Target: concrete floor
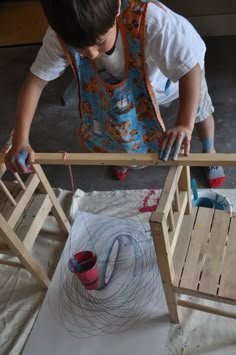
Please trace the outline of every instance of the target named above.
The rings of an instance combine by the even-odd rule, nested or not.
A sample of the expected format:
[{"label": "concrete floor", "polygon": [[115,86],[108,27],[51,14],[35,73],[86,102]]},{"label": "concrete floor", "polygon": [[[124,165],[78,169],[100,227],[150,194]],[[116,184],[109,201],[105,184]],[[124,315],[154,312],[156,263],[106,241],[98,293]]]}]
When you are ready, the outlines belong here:
[{"label": "concrete floor", "polygon": [[[215,119],[216,127],[215,144],[218,152],[236,152],[236,116],[236,35],[226,37],[218,37],[204,38],[207,46],[206,65],[206,75],[210,92],[215,108]],[[73,76],[69,70],[60,78],[49,84],[43,94],[33,122],[30,139],[32,147],[39,152],[56,152],[60,151],[73,152],[81,152],[77,139],[77,131],[78,121],[76,100],[72,99],[66,106],[61,104],[61,98],[67,86]],[[0,146],[4,144],[11,130],[14,126],[14,118],[17,95],[26,73],[38,50],[39,46],[27,46],[29,47],[0,48],[0,101],[1,113]],[[85,191],[102,190],[157,188],[162,188],[168,168],[164,167],[151,167],[132,173],[123,181],[115,181],[110,167],[82,166],[73,167],[75,187]],[[44,166],[45,171],[52,186],[71,190],[68,168],[63,166]],[[162,115],[168,128],[174,124],[177,106],[175,102],[169,108],[162,109]],[[236,168],[226,168],[227,180],[222,188],[234,188],[236,181],[235,176]],[[197,180],[198,187],[206,187],[203,169],[199,168],[192,168],[191,173]],[[192,152],[197,152],[201,150],[201,146],[194,132],[191,147]]]}]

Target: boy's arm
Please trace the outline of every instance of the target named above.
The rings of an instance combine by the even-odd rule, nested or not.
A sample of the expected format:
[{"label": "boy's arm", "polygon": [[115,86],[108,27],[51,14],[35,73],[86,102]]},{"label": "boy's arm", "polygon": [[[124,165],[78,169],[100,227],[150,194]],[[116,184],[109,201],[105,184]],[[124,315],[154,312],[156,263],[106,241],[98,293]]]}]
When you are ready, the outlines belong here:
[{"label": "boy's arm", "polygon": [[[29,72],[24,82],[22,87],[17,101],[15,127],[12,142],[12,147],[7,154],[5,160],[6,165],[9,170],[21,173],[30,171],[29,165],[34,162],[34,153],[28,142],[28,139],[31,125],[38,103],[40,97],[43,90],[48,82],[37,77],[33,73]],[[23,166],[19,159],[19,153],[23,151],[27,151],[28,155],[26,162],[26,167]]]},{"label": "boy's arm", "polygon": [[188,156],[190,149],[190,145],[191,137],[195,122],[197,113],[198,106],[200,98],[201,81],[202,73],[200,66],[197,64],[186,74],[179,80],[179,107],[177,117],[176,124],[174,128],[166,131],[164,135],[161,147],[160,158],[164,160],[168,160],[170,156],[174,159],[176,159],[179,153],[182,145],[184,148],[184,153]]}]

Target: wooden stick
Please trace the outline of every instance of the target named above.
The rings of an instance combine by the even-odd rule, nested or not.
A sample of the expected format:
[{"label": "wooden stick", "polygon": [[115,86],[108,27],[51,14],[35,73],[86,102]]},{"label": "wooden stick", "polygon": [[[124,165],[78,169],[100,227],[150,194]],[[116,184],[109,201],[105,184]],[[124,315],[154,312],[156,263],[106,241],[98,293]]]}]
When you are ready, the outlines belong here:
[{"label": "wooden stick", "polygon": [[25,191],[26,189],[26,187],[24,183],[20,177],[18,173],[13,173],[14,176],[20,185],[23,190]]},{"label": "wooden stick", "polygon": [[195,310],[198,310],[204,312],[218,315],[230,318],[232,318],[236,319],[236,313],[234,312],[225,311],[218,308],[213,307],[195,303],[182,300],[178,299],[180,300],[177,300],[177,305]]},{"label": "wooden stick", "polygon": [[175,211],[178,212],[179,212],[180,208],[179,192],[179,189],[177,185],[174,197],[175,205]]},{"label": "wooden stick", "polygon": [[14,206],[18,205],[17,204],[17,203],[9,191],[6,186],[0,178],[0,186],[2,189],[2,190],[5,194],[12,204]]},{"label": "wooden stick", "polygon": [[[145,166],[208,166],[212,165],[215,166],[223,165],[221,166],[236,166],[236,153],[216,153],[212,154],[208,153],[193,153],[188,156],[179,156],[177,160],[169,160],[166,162],[158,159],[158,153],[142,153],[144,154],[137,153],[133,154],[123,153],[67,153],[66,160],[64,157],[64,153],[36,153],[35,158],[35,164],[64,165],[62,164],[75,165],[121,165],[130,166],[134,165]],[[0,164],[4,164],[5,153],[0,153]]]},{"label": "wooden stick", "polygon": [[28,252],[28,251],[21,240],[19,240],[19,239],[14,231],[10,226],[3,216],[0,213],[0,227],[1,233],[5,242],[7,243],[9,247],[20,260],[27,270],[29,270],[35,278],[40,284],[41,285],[46,288],[49,286],[50,281],[46,273],[42,268],[34,259]]}]

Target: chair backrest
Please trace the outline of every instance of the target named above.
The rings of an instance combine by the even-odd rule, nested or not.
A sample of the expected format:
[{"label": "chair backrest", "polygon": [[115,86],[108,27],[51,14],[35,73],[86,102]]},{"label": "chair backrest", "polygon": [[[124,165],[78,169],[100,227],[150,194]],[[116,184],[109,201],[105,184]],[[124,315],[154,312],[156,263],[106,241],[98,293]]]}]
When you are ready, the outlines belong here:
[{"label": "chair backrest", "polygon": [[[27,178],[23,181],[17,173],[13,173],[13,179],[11,182],[9,176],[10,172],[6,170],[5,164],[1,162],[0,167],[0,254],[5,255],[13,256],[18,258],[20,262],[15,262],[15,260],[9,260],[6,258],[0,258],[0,264],[4,264],[18,267],[23,266],[28,269],[43,287],[47,287],[49,283],[49,279],[45,272],[30,254],[33,245],[48,215],[51,211],[60,225],[68,236],[70,229],[70,224],[61,207],[42,169],[38,164],[32,165],[33,173],[24,176]],[[11,136],[1,151],[5,153],[11,148]],[[7,173],[7,181],[3,181]]]},{"label": "chair backrest", "polygon": [[[192,206],[191,197],[190,170],[188,166],[182,167],[183,166],[174,167],[173,165],[170,169],[162,191],[156,211],[152,213],[150,220],[151,226],[156,230],[153,234],[154,236],[161,232],[163,252],[167,254],[168,266],[170,270],[171,281],[173,281],[175,276],[174,257],[178,238],[183,219],[184,214],[190,214]],[[160,248],[160,242],[159,240],[158,248]],[[155,236],[154,238],[154,244],[155,242]]]}]

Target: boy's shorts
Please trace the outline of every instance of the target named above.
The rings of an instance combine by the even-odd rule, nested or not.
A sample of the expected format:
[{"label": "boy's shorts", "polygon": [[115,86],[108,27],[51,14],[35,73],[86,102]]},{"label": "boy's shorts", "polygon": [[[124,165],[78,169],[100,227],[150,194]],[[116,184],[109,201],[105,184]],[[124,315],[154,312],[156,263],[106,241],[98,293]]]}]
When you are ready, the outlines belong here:
[{"label": "boy's shorts", "polygon": [[[200,99],[197,113],[196,120],[195,122],[198,123],[204,121],[208,116],[214,112],[214,107],[213,107],[211,98],[208,92],[208,88],[205,76],[205,70],[203,69],[202,73],[201,90],[200,95]],[[179,94],[178,85],[175,85],[174,88],[175,94],[172,95],[178,98]],[[172,101],[171,101],[164,104],[160,103],[160,107],[169,107]]]},{"label": "boy's shorts", "polygon": [[205,70],[203,70],[202,74],[201,91],[200,100],[196,119],[196,123],[198,123],[204,121],[208,116],[214,112],[214,107],[213,107],[211,98],[208,92],[208,88],[205,76]]}]

